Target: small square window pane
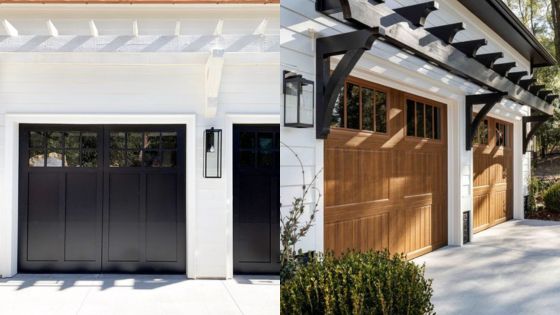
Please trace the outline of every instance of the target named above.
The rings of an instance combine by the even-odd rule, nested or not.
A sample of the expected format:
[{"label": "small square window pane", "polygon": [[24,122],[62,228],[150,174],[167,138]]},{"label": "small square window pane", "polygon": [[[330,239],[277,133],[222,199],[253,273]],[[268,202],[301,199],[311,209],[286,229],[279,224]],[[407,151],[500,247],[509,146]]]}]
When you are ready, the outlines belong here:
[{"label": "small square window pane", "polygon": [[30,148],[43,148],[44,146],[44,137],[42,132],[31,131],[30,133],[29,131],[29,144],[28,144]]},{"label": "small square window pane", "polygon": [[62,167],[63,163],[63,157],[62,150],[60,149],[49,149],[47,156],[47,167]]},{"label": "small square window pane", "polygon": [[264,151],[272,150],[273,148],[273,134],[271,133],[259,133],[258,136],[259,150]]},{"label": "small square window pane", "polygon": [[420,103],[416,103],[416,116],[417,132],[416,136],[419,137],[424,137],[425,135],[424,122],[425,124],[424,118],[425,120],[424,111],[424,104]]},{"label": "small square window pane", "polygon": [[130,149],[139,149],[143,147],[143,137],[141,132],[128,132],[127,135],[127,148]]},{"label": "small square window pane", "polygon": [[343,86],[340,91],[334,106],[331,119],[331,127],[344,127],[344,96],[345,90]]},{"label": "small square window pane", "polygon": [[360,87],[351,83],[347,83],[347,115],[346,128],[353,129],[360,129]]},{"label": "small square window pane", "polygon": [[125,147],[125,133],[123,132],[111,132],[110,135],[110,148],[113,149],[124,149]]},{"label": "small square window pane", "polygon": [[45,153],[43,149],[33,149],[29,150],[29,166],[32,167],[44,167],[45,165]]},{"label": "small square window pane", "polygon": [[45,135],[46,135],[47,143],[48,148],[62,148],[62,138],[63,140],[62,132],[46,132]]},{"label": "small square window pane", "polygon": [[160,133],[158,132],[148,132],[150,133],[145,133],[144,146],[142,146],[146,149],[154,149],[158,150],[160,147]]},{"label": "small square window pane", "polygon": [[162,167],[175,167],[177,163],[177,155],[176,151],[163,151],[162,154]]},{"label": "small square window pane", "polygon": [[265,168],[272,167],[274,163],[274,156],[272,152],[259,152],[258,157],[258,166],[261,167]]},{"label": "small square window pane", "polygon": [[79,167],[81,166],[80,157],[80,151],[78,150],[71,150],[67,149],[64,156],[65,160],[64,165],[66,167]]},{"label": "small square window pane", "polygon": [[429,138],[433,138],[433,116],[432,111],[433,107],[430,105],[426,105],[425,109],[426,121],[426,137]]},{"label": "small square window pane", "polygon": [[243,167],[254,167],[255,165],[255,153],[252,151],[241,151],[240,154],[240,165]]},{"label": "small square window pane", "polygon": [[140,167],[142,166],[142,162],[143,152],[138,150],[130,150],[128,151],[127,152],[127,166],[130,167]]},{"label": "small square window pane", "polygon": [[436,139],[440,139],[441,135],[441,116],[439,107],[434,107],[434,131],[434,138]]},{"label": "small square window pane", "polygon": [[69,132],[65,132],[64,134],[65,138],[65,147],[66,149],[70,148],[72,149],[76,149],[80,148],[80,132],[78,131],[73,131]]},{"label": "small square window pane", "polygon": [[88,167],[92,168],[97,167],[97,159],[98,155],[96,150],[83,150],[82,153],[82,159],[81,163],[82,167]]},{"label": "small square window pane", "polygon": [[110,153],[110,167],[125,167],[126,165],[126,156],[125,151],[117,150],[111,150]]},{"label": "small square window pane", "polygon": [[374,99],[374,90],[367,88],[362,88],[362,125],[361,129],[364,130],[374,131],[374,123],[373,119],[374,113],[373,107]]},{"label": "small square window pane", "polygon": [[144,159],[144,163],[145,167],[161,167],[161,156],[160,156],[158,151],[144,151],[143,157]]},{"label": "small square window pane", "polygon": [[387,106],[386,93],[377,91],[375,93],[375,115],[376,123],[375,121],[376,128],[375,132],[386,133],[387,131]]},{"label": "small square window pane", "polygon": [[415,102],[411,100],[407,100],[406,112],[407,130],[407,136],[415,136],[416,132],[415,123]]},{"label": "small square window pane", "polygon": [[175,132],[162,132],[161,138],[162,146],[163,149],[175,149],[177,146],[177,133]]},{"label": "small square window pane", "polygon": [[83,133],[82,134],[82,140],[81,138],[82,144],[82,148],[87,149],[96,149],[97,145],[97,133],[91,132],[85,132]]},{"label": "small square window pane", "polygon": [[253,132],[241,132],[240,135],[240,147],[243,149],[254,149],[255,145],[255,133]]}]

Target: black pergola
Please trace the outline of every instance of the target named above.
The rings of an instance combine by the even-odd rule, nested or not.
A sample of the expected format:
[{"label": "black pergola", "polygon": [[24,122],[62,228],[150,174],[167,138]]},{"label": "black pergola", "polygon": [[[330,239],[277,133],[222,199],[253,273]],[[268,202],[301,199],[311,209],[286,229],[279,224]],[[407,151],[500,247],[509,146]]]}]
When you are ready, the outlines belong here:
[{"label": "black pergola", "polygon": [[[484,106],[473,120],[467,120],[467,150],[471,150],[473,133],[491,108],[505,97],[518,103],[529,106],[540,114],[524,120],[524,131],[527,123],[545,121],[553,115],[555,108],[550,104],[558,97],[541,85],[536,85],[533,79],[520,80],[523,76],[528,75],[526,71],[513,72],[509,71],[516,66],[515,62],[496,64],[496,60],[503,57],[503,53],[477,54],[478,49],[487,44],[486,39],[481,39],[452,43],[454,36],[464,28],[463,22],[459,22],[430,28],[423,28],[429,14],[438,9],[439,5],[435,0],[391,10],[380,0],[368,0],[368,2],[353,0],[316,0],[316,10],[353,27],[356,31],[317,39],[316,52],[316,70],[317,138],[325,138],[329,135],[332,111],[338,94],[345,80],[365,51],[370,50],[375,40],[381,40],[408,52],[456,75],[481,86],[491,92],[487,94],[467,96],[467,117],[472,116],[472,106],[480,104]],[[330,69],[330,56],[344,55],[332,73]],[[539,126],[535,125],[530,134],[524,134],[524,152],[529,138]]]}]

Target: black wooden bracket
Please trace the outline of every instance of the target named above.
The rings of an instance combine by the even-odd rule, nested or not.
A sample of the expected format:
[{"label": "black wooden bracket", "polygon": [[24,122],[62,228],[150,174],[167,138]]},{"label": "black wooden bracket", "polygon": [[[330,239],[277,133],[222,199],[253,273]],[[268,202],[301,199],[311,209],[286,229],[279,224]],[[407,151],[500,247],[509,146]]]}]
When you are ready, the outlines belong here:
[{"label": "black wooden bracket", "polygon": [[536,96],[541,90],[545,88],[545,85],[533,85],[529,88],[529,92],[530,92]]},{"label": "black wooden bracket", "polygon": [[[469,151],[472,149],[472,145],[474,136],[475,135],[479,125],[491,110],[495,104],[499,103],[506,95],[507,97],[507,92],[497,92],[493,93],[474,95],[470,95],[466,96],[465,108],[466,116],[466,150]],[[474,118],[472,118],[473,114],[473,105],[484,105]]]},{"label": "black wooden bracket", "polygon": [[501,52],[496,52],[494,53],[480,54],[475,56],[474,58],[479,62],[484,65],[488,68],[492,68],[496,61],[499,59],[504,57],[504,54]]},{"label": "black wooden bracket", "polygon": [[546,97],[554,92],[551,90],[542,90],[538,92],[537,96],[542,99],[546,101]]},{"label": "black wooden bracket", "polygon": [[457,23],[450,24],[427,28],[426,30],[446,43],[451,44],[456,34],[461,31],[465,29],[464,23],[461,22]]},{"label": "black wooden bracket", "polygon": [[505,77],[509,71],[510,70],[515,67],[516,67],[516,63],[514,62],[510,62],[508,63],[494,64],[492,68],[494,71],[501,75]]},{"label": "black wooden bracket", "polygon": [[487,45],[487,40],[485,39],[476,39],[478,40],[473,40],[461,42],[457,42],[452,44],[455,48],[459,50],[469,57],[474,58],[476,54],[477,51],[483,46]]},{"label": "black wooden bracket", "polygon": [[507,74],[507,78],[514,83],[518,83],[522,77],[523,77],[529,74],[528,73],[527,71],[520,71],[516,72],[510,72]]},{"label": "black wooden bracket", "polygon": [[[340,91],[343,86],[346,79],[365,51],[370,50],[375,40],[380,36],[378,27],[373,29],[365,29],[316,39],[316,115],[317,119],[316,126],[316,135],[317,139],[325,139],[330,132],[330,126],[333,109]],[[330,57],[343,54],[343,56],[332,73],[330,67]]]},{"label": "black wooden bracket", "polygon": [[559,95],[555,94],[552,94],[547,96],[545,101],[550,104],[554,102],[558,97],[559,99]]},{"label": "black wooden bracket", "polygon": [[435,0],[408,6],[397,8],[392,11],[400,15],[409,21],[414,25],[418,27],[424,26],[427,18],[430,13],[439,9],[439,5]]},{"label": "black wooden bracket", "polygon": [[[542,115],[530,116],[526,116],[522,117],[522,121],[523,143],[523,154],[527,153],[528,146],[532,138],[535,134],[539,128],[541,126],[548,120],[553,116],[544,114]],[[531,124],[531,130],[527,133],[527,129],[528,124]]]},{"label": "black wooden bracket", "polygon": [[525,90],[529,90],[530,86],[537,82],[537,80],[533,78],[529,78],[531,79],[524,79],[519,81],[518,85],[525,89]]}]

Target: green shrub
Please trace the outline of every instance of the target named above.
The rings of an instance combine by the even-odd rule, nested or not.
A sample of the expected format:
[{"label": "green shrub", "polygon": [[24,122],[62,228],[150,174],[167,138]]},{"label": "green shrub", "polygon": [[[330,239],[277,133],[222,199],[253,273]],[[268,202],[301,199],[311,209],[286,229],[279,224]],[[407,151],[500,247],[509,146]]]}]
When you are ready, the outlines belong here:
[{"label": "green shrub", "polygon": [[546,209],[550,211],[560,212],[560,183],[557,183],[553,185],[545,192],[544,197],[544,201]]},{"label": "green shrub", "polygon": [[338,315],[385,314],[412,315],[433,314],[433,306],[430,301],[433,291],[431,287],[431,280],[424,279],[424,266],[420,266],[408,261],[401,255],[391,256],[388,251],[360,253],[350,252],[338,258],[330,254],[324,256],[314,255],[304,264],[299,266],[289,278],[283,280],[281,286],[281,308],[282,314],[334,314]]}]

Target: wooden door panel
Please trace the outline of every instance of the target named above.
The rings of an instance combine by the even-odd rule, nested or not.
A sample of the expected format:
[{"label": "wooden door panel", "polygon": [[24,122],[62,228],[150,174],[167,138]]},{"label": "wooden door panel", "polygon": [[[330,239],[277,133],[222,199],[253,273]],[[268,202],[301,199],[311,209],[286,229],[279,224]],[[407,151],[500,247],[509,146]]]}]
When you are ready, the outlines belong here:
[{"label": "wooden door panel", "polygon": [[[473,228],[474,234],[503,222],[513,217],[512,198],[513,194],[513,178],[511,173],[513,165],[513,156],[512,139],[513,125],[490,117],[488,117],[488,139],[487,144],[477,144],[473,146],[473,207],[474,213]],[[505,124],[508,130],[506,146],[497,146],[496,141],[497,133],[495,129],[496,123]]]},{"label": "wooden door panel", "polygon": [[407,98],[418,98],[399,91],[385,88],[388,94],[388,133],[384,134],[337,128],[333,128],[325,144],[324,156],[325,164],[324,182],[325,194],[324,240],[325,248],[339,254],[351,249],[360,251],[388,249],[394,253],[405,253],[411,258],[447,244],[447,152],[446,129],[446,105],[420,99],[427,104],[436,104],[441,110],[441,140],[430,140],[405,136],[405,104]]}]

